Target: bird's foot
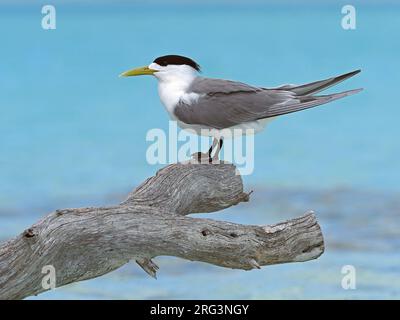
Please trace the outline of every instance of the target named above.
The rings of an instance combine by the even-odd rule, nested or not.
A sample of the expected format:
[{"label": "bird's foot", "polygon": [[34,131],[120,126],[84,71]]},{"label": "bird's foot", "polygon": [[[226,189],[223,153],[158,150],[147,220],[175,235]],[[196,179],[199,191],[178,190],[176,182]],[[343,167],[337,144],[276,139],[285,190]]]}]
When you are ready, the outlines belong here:
[{"label": "bird's foot", "polygon": [[219,164],[220,162],[220,158],[219,160],[218,154],[216,154],[212,157],[210,157],[209,153],[197,152],[191,155],[193,160],[197,161],[198,163],[207,164]]},{"label": "bird's foot", "polygon": [[209,153],[197,152],[191,155],[193,160],[195,160],[200,163],[210,163],[212,162],[212,158],[209,155]]}]

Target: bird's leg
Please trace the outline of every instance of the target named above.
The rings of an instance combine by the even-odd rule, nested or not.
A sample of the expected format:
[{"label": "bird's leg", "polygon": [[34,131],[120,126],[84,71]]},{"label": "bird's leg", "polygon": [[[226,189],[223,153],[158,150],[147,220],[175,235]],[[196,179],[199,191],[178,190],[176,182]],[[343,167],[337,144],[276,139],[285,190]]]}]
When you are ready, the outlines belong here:
[{"label": "bird's leg", "polygon": [[212,162],[213,156],[212,158],[212,153],[214,149],[217,145],[219,145],[218,139],[214,138],[213,140],[213,144],[212,145],[209,149],[208,152],[208,158],[209,162]]},{"label": "bird's leg", "polygon": [[218,139],[214,138],[212,146],[209,149],[207,153],[199,152],[192,154],[192,157],[196,160],[201,163],[211,163],[213,159],[212,157],[212,153],[214,149],[217,145],[218,143]]},{"label": "bird's leg", "polygon": [[213,140],[218,142],[218,145],[216,149],[215,153],[213,157],[211,157],[211,155],[212,149],[211,152],[209,150],[209,162],[215,162],[219,161],[219,156],[218,158],[219,153],[222,148],[223,144],[223,140],[221,137],[219,140],[215,139]]}]

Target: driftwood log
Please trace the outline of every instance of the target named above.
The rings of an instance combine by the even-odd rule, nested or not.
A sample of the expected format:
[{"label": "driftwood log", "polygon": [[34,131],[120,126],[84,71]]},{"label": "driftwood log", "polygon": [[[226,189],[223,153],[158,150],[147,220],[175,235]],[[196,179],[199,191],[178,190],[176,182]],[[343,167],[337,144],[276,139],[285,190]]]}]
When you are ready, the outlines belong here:
[{"label": "driftwood log", "polygon": [[248,270],[271,264],[306,261],[319,257],[324,251],[323,236],[314,214],[310,212],[300,217],[273,225],[263,226],[240,225],[235,223],[188,217],[187,214],[211,212],[223,209],[249,200],[249,194],[243,192],[242,180],[234,165],[225,163],[217,164],[198,164],[188,163],[170,165],[162,169],[130,193],[127,199],[118,206],[56,210],[48,215],[16,237],[0,245],[0,299],[21,299],[47,291],[42,285],[43,276],[42,267],[49,265],[54,266],[57,287],[83,280],[97,277],[117,269],[133,259],[149,274],[155,278],[158,267],[151,259],[157,256],[173,256],[194,261],[201,261],[223,267]]}]

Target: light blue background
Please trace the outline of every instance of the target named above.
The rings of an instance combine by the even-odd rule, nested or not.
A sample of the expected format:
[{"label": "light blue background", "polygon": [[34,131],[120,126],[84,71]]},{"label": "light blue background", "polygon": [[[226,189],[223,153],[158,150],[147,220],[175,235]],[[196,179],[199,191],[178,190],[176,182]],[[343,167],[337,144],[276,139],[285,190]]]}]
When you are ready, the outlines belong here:
[{"label": "light blue background", "polygon": [[[262,86],[310,82],[360,68],[363,73],[328,92],[364,87],[363,93],[318,108],[282,117],[271,124],[266,131],[256,136],[255,172],[245,178],[246,189],[255,191],[252,202],[214,214],[213,218],[246,223],[271,223],[297,216],[311,208],[316,211],[326,239],[326,253],[316,261],[268,267],[250,272],[228,270],[172,258],[156,258],[161,268],[158,281],[154,281],[132,264],[104,277],[60,288],[36,298],[345,298],[400,298],[400,260],[398,254],[400,243],[399,159],[400,111],[398,100],[400,8],[396,2],[353,1],[357,11],[357,30],[345,31],[341,27],[343,1],[313,2],[202,1],[177,2],[157,1],[143,2],[129,1],[73,2],[53,1],[57,10],[57,30],[44,31],[41,27],[41,1],[9,1],[0,3],[0,240],[14,236],[48,212],[60,208],[118,203],[132,188],[160,168],[146,164],[145,151],[150,144],[144,140],[150,128],[168,128],[168,117],[159,101],[155,79],[148,77],[125,79],[118,78],[119,73],[132,67],[148,64],[158,56],[171,53],[189,56],[200,63],[204,76],[232,79]],[[351,291],[341,289],[341,266],[353,264],[358,269],[358,289]]]}]

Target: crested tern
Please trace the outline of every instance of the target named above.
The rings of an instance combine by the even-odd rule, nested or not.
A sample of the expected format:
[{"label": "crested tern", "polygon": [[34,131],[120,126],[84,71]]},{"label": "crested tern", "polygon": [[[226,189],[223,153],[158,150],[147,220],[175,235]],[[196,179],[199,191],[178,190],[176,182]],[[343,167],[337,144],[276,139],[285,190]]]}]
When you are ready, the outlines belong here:
[{"label": "crested tern", "polygon": [[[133,69],[123,72],[120,76],[126,77],[144,75],[153,75],[158,81],[158,91],[161,101],[172,119],[177,121],[178,125],[183,129],[190,129],[200,135],[214,136],[213,143],[207,153],[198,152],[194,156],[200,161],[207,159],[210,163],[217,158],[227,131],[230,136],[237,131],[231,129],[254,129],[254,133],[261,131],[270,120],[278,116],[318,106],[360,92],[362,88],[342,92],[324,95],[314,95],[357,74],[361,70],[356,70],[345,74],[318,81],[300,85],[284,85],[272,88],[258,87],[239,82],[228,80],[209,78],[199,76],[200,66],[193,60],[187,57],[176,55],[165,55],[157,58],[147,66]],[[242,134],[246,134],[248,130],[238,130]]]}]

